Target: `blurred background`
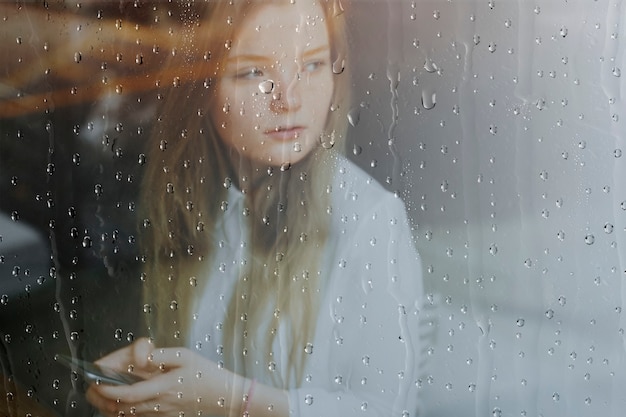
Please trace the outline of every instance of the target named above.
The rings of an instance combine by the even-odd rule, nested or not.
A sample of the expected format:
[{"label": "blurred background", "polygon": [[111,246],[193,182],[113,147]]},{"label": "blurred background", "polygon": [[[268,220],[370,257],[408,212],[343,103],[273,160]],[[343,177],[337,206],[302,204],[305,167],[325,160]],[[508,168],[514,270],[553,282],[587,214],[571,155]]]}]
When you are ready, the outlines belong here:
[{"label": "blurred background", "polygon": [[[353,0],[349,8],[354,97],[347,155],[406,202],[422,258],[428,302],[424,312],[426,367],[418,383],[422,397],[422,416],[622,416],[626,410],[624,336],[626,257],[626,165],[622,68],[626,69],[624,47],[626,4],[618,0],[519,1],[505,0],[412,1],[408,0]],[[165,2],[0,2],[2,62],[0,68],[0,353],[8,414],[41,408],[51,415],[84,415],[89,411],[80,395],[82,381],[54,362],[52,351],[94,359],[142,334],[140,311],[130,300],[139,299],[133,217],[144,142],[152,122],[153,106],[163,84],[171,84],[174,74],[159,74],[159,61],[179,42]]]}]

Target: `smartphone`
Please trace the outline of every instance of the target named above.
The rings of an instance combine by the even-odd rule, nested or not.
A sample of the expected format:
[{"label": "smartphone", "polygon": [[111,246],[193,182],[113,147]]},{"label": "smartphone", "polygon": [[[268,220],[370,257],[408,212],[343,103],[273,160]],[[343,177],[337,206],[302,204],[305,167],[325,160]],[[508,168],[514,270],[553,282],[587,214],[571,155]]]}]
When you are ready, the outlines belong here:
[{"label": "smartphone", "polygon": [[78,359],[67,355],[57,354],[55,356],[55,360],[81,375],[88,381],[113,385],[130,385],[143,380],[140,376],[129,372],[122,372],[106,367],[102,366],[83,360]]}]

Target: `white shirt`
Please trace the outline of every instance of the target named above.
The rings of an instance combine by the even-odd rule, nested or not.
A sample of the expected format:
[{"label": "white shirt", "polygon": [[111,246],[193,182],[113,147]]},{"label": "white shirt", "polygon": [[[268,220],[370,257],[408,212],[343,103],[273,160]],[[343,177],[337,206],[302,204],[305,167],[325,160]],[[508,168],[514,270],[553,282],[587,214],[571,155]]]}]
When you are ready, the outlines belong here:
[{"label": "white shirt", "polygon": [[[339,158],[331,195],[332,210],[330,232],[322,261],[322,276],[328,277],[327,288],[322,297],[311,351],[305,366],[305,380],[300,387],[288,387],[290,413],[295,416],[415,416],[417,407],[417,387],[419,355],[418,316],[423,294],[421,262],[413,244],[411,230],[402,201],[388,191],[348,160]],[[219,362],[222,342],[222,325],[246,250],[247,228],[242,221],[243,195],[231,187],[228,196],[228,212],[215,231],[219,244],[207,274],[212,274],[192,325],[189,346],[211,360]],[[274,352],[280,357],[280,342],[289,336],[280,331]]]}]

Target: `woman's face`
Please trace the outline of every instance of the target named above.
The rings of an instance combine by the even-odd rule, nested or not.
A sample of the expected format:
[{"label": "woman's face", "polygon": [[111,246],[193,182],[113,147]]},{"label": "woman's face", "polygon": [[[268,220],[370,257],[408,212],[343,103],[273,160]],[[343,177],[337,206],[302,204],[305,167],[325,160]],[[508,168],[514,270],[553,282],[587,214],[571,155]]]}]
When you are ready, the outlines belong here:
[{"label": "woman's face", "polygon": [[297,163],[305,157],[318,145],[326,123],[333,93],[332,66],[328,31],[321,6],[309,1],[299,1],[294,4],[278,3],[261,6],[242,22],[233,22],[241,26],[226,58],[223,75],[218,81],[216,106],[211,111],[212,120],[225,144],[253,163],[275,166]]}]

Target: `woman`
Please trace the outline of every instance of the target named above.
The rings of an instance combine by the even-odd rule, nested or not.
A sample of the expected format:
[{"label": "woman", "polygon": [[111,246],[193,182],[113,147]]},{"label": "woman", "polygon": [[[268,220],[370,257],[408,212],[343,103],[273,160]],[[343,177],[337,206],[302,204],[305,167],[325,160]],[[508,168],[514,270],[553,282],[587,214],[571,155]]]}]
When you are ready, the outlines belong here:
[{"label": "woman", "polygon": [[183,10],[190,22],[181,37],[193,52],[171,58],[192,61],[195,53],[202,56],[209,77],[188,84],[184,73],[176,80],[155,128],[142,191],[144,263],[145,309],[153,338],[140,340],[99,360],[100,364],[119,369],[130,369],[147,380],[123,388],[98,384],[90,386],[87,398],[105,415],[271,415],[414,415],[416,407],[418,301],[421,295],[421,270],[402,203],[338,153],[346,132],[349,78],[344,64],[347,47],[343,9],[334,0],[257,2],[236,1],[208,3],[203,10]]}]

